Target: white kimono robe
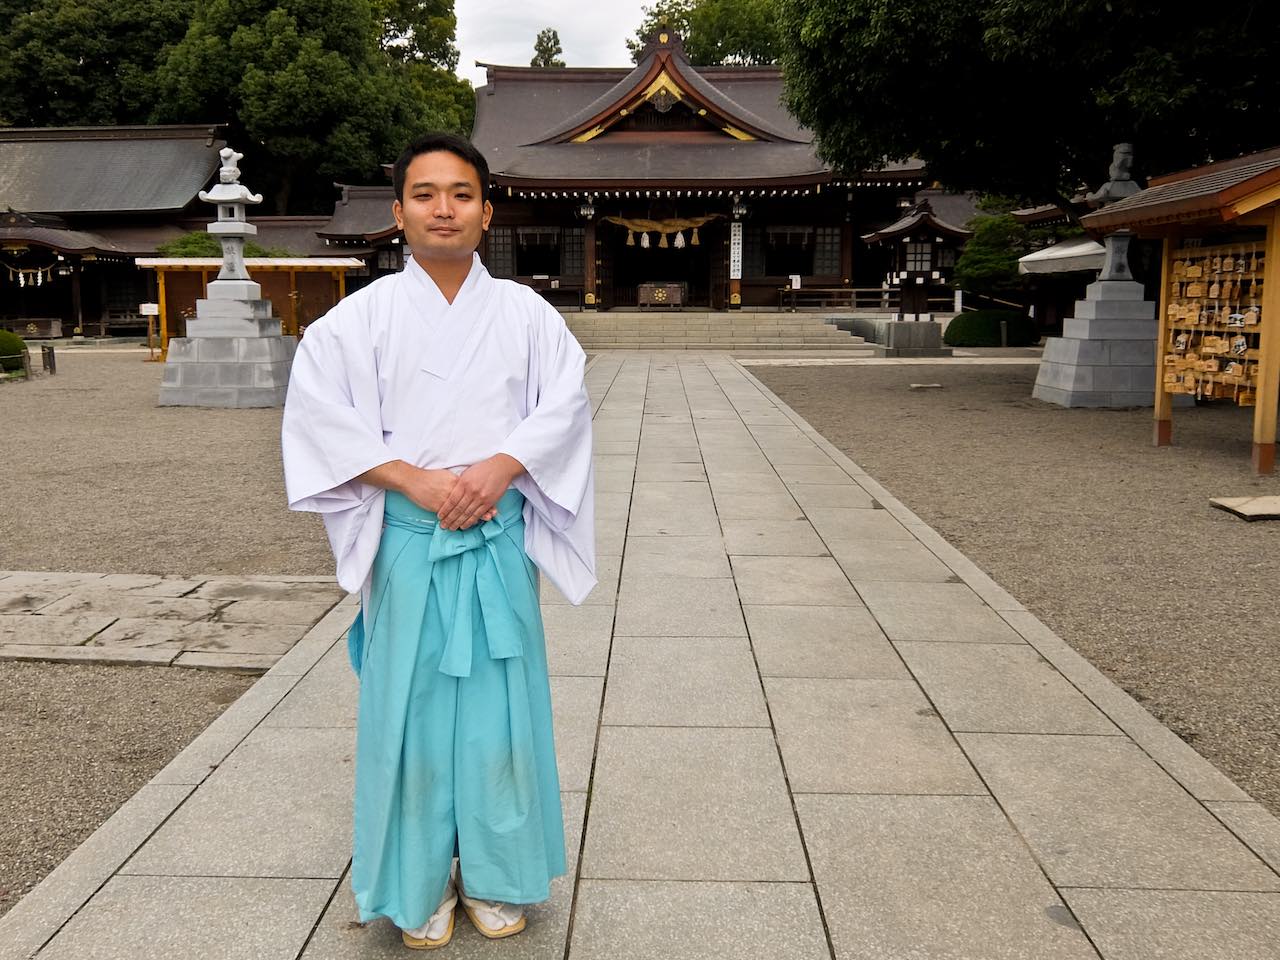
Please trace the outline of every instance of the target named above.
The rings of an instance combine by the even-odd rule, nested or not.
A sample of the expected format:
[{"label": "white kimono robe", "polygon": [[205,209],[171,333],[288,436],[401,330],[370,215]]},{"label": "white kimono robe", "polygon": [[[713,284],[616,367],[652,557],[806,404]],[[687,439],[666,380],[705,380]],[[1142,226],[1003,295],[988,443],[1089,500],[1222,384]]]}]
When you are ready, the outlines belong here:
[{"label": "white kimono robe", "polygon": [[525,553],[573,605],[582,603],[596,582],[591,411],[583,380],[585,355],[558,313],[533,290],[510,280],[495,280],[474,253],[470,272],[452,305],[412,256],[401,273],[384,277],[347,297],[306,329],[293,362],[282,427],[284,473],[289,507],[322,513],[335,560],[339,585],[368,599],[369,575],[379,544],[383,521],[383,489],[354,479],[369,469],[397,458],[424,468],[446,468],[460,474],[467,466],[501,452],[516,458],[527,470],[513,484],[525,497]]}]

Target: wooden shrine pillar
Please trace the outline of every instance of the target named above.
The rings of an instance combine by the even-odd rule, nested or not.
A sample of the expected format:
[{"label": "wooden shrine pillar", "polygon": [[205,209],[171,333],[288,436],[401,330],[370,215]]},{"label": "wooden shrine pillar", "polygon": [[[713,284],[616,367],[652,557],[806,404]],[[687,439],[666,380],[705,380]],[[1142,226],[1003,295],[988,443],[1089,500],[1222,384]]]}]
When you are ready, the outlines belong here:
[{"label": "wooden shrine pillar", "polygon": [[595,311],[597,304],[597,289],[596,227],[594,218],[590,218],[585,221],[584,230],[583,248],[584,254],[584,292],[583,301],[584,309]]},{"label": "wooden shrine pillar", "polygon": [[1272,215],[1266,229],[1265,251],[1266,279],[1262,293],[1262,334],[1259,345],[1261,354],[1258,360],[1258,384],[1253,433],[1252,460],[1255,472],[1259,474],[1271,474],[1274,470],[1277,429],[1277,404],[1280,400],[1280,314],[1280,289],[1275,278],[1280,277],[1280,203],[1272,206]]},{"label": "wooden shrine pillar", "polygon": [[1176,236],[1167,236],[1163,239],[1160,271],[1161,287],[1157,313],[1158,327],[1155,364],[1154,431],[1154,445],[1159,446],[1172,445],[1172,418],[1173,396],[1166,388],[1164,381],[1164,356],[1168,352],[1171,335],[1169,324],[1168,308],[1172,298],[1173,252],[1177,240]]},{"label": "wooden shrine pillar", "polygon": [[854,235],[852,223],[846,222],[841,225],[840,232],[840,266],[843,285],[852,285]]},{"label": "wooden shrine pillar", "polygon": [[81,274],[83,270],[83,259],[73,265],[71,273],[72,312],[73,330],[75,335],[84,335],[83,322],[81,278]]}]

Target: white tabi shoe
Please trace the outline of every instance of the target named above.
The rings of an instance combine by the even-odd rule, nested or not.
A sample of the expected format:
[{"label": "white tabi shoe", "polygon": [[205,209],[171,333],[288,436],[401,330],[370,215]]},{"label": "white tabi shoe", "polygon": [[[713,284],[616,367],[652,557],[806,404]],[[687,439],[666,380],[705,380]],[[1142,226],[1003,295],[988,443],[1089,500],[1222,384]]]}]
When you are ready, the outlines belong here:
[{"label": "white tabi shoe", "polygon": [[515,935],[524,930],[527,922],[522,905],[471,898],[466,895],[461,882],[458,890],[463,908],[472,924],[479,933],[488,939],[498,939]]},{"label": "white tabi shoe", "polygon": [[436,949],[447,945],[451,940],[455,927],[455,910],[458,900],[455,878],[457,861],[455,859],[446,887],[444,897],[436,910],[423,926],[410,930],[402,930],[402,939],[405,945],[412,949]]}]

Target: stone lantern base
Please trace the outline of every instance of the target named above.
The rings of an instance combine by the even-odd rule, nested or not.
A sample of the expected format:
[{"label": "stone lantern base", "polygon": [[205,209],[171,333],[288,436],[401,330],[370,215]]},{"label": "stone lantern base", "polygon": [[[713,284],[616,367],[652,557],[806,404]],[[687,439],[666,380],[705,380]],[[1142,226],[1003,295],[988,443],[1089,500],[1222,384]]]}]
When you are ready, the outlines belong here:
[{"label": "stone lantern base", "polygon": [[197,317],[188,323],[187,337],[171,339],[169,345],[158,405],[234,408],[281,407],[284,403],[290,370],[297,343],[296,338],[281,335],[281,321],[272,317],[271,302],[261,299],[257,282],[228,280],[209,283],[209,299],[197,300]]}]

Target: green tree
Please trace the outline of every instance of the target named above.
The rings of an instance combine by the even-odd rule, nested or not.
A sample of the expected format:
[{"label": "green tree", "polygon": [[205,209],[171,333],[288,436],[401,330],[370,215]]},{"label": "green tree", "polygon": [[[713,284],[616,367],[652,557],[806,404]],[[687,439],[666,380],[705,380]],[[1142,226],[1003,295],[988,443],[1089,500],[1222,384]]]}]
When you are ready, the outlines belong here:
[{"label": "green tree", "polygon": [[[441,46],[402,12],[410,5],[391,6],[362,0],[208,0],[199,6],[185,37],[173,49],[157,75],[161,101],[152,118],[161,122],[208,120],[228,122],[227,140],[245,153],[245,182],[271,196],[270,213],[330,209],[334,178],[357,182],[383,182],[379,164],[392,159],[411,136],[429,128],[465,132],[471,124],[470,86],[427,55]],[[426,18],[429,27],[440,19]]]},{"label": "green tree", "polygon": [[92,125],[146,122],[156,102],[155,69],[170,47],[183,37],[195,0],[0,0],[0,22],[6,26],[0,34],[0,118],[7,124],[25,126]]},{"label": "green tree", "polygon": [[777,0],[787,105],[796,118],[817,135],[820,157],[837,168],[853,172],[912,157],[925,161],[931,175],[953,188],[1008,194],[1024,202],[1065,202],[1082,185],[1103,181],[1115,142],[1134,142],[1139,168],[1167,171],[1273,144],[1280,111],[1280,75],[1269,66],[1280,21],[1280,5],[1268,0],[1243,0],[1215,16],[1198,18],[1194,31],[1166,5],[1124,0],[794,0]]},{"label": "green tree", "polygon": [[531,67],[565,67],[565,62],[559,58],[563,51],[557,30],[551,28],[545,28],[538,33],[535,42],[535,52],[530,64]]},{"label": "green tree", "polygon": [[957,260],[953,277],[955,286],[968,292],[998,297],[1013,296],[1028,286],[1028,277],[1019,273],[1018,262],[1020,257],[1067,238],[1083,235],[1083,230],[1074,224],[1058,224],[1047,226],[1029,226],[1016,221],[1011,212],[1018,204],[1006,197],[984,197],[979,205],[983,212],[971,219],[967,225],[973,232]]},{"label": "green tree", "polygon": [[777,62],[781,51],[777,0],[657,0],[652,6],[641,6],[643,18],[634,38],[626,41],[633,60],[638,61],[645,45],[655,32],[665,26],[680,35],[687,56],[694,64],[767,64]]},{"label": "green tree", "polygon": [[452,0],[374,0],[374,11],[381,24],[381,45],[393,58],[406,62],[428,63],[450,72],[456,70],[460,54],[454,44],[456,33],[456,17]]}]

